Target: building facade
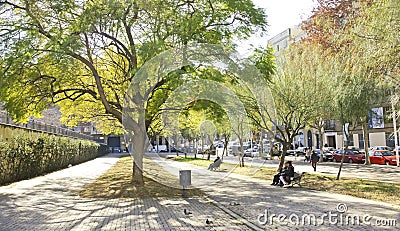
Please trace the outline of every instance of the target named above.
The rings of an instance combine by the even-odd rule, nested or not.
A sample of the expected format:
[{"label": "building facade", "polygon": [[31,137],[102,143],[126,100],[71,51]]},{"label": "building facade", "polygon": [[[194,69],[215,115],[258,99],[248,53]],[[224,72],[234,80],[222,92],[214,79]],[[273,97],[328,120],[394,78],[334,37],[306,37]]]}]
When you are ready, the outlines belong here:
[{"label": "building facade", "polygon": [[[378,106],[373,108],[369,114],[368,132],[369,134],[369,147],[376,146],[386,146],[393,147],[395,146],[394,137],[394,128],[391,113],[391,108],[384,106]],[[299,25],[287,29],[268,40],[268,44],[274,51],[275,56],[279,58],[280,53],[292,43],[296,43],[307,37],[306,34]],[[328,147],[332,147],[337,149],[341,148],[345,145],[345,139],[343,133],[343,126],[338,120],[327,120],[325,124],[322,135],[323,145]],[[308,147],[321,148],[319,140],[320,138],[319,133],[317,129],[309,128],[311,129],[305,129],[296,136],[293,142],[293,147]],[[351,135],[349,141],[346,141],[350,146],[354,146],[361,149],[364,149],[364,134],[361,126],[356,126],[354,129],[350,130]],[[383,105],[387,105],[390,103],[383,103]]]}]

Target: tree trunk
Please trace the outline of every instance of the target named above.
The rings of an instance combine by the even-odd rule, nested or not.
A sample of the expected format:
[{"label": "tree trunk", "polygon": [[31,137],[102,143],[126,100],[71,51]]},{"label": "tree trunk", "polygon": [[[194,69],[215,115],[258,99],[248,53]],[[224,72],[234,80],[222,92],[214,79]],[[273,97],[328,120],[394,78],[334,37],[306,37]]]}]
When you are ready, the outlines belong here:
[{"label": "tree trunk", "polygon": [[320,154],[320,161],[323,162],[323,127],[319,127],[319,138]]},{"label": "tree trunk", "polygon": [[208,150],[207,160],[210,160],[210,156],[212,151],[213,145],[213,144],[209,136],[210,135],[207,135],[207,139],[211,142],[211,144]]},{"label": "tree trunk", "polygon": [[133,172],[132,183],[136,185],[137,186],[142,186],[144,185],[143,174],[143,161],[140,161],[140,158],[134,158],[133,168]]},{"label": "tree trunk", "polygon": [[230,137],[231,136],[225,135],[223,152],[222,155],[222,160],[223,162],[224,153],[227,157],[228,155],[228,153],[227,148]]},{"label": "tree trunk", "polygon": [[194,141],[194,146],[193,144],[194,148],[194,159],[198,158],[197,157],[197,137]]},{"label": "tree trunk", "polygon": [[178,141],[178,135],[174,135],[174,144],[176,152],[176,156],[179,156],[179,152],[178,148],[179,144],[178,146],[179,139]]},{"label": "tree trunk", "polygon": [[242,139],[239,138],[240,149],[239,152],[238,157],[239,155],[239,165],[240,167],[244,167],[244,156],[243,143]]},{"label": "tree trunk", "polygon": [[369,141],[369,137],[368,122],[368,117],[366,117],[362,124],[363,134],[364,138],[364,142],[365,158],[365,165],[371,165],[368,149],[369,149],[369,144],[368,146]]},{"label": "tree trunk", "polygon": [[340,178],[340,176],[343,165],[345,157],[346,154],[348,150],[348,146],[349,140],[350,135],[346,135],[347,142],[346,143],[344,151],[342,157],[339,169],[336,180],[339,180]]},{"label": "tree trunk", "polygon": [[283,142],[283,147],[281,156],[280,161],[278,168],[278,172],[280,172],[282,170],[284,163],[286,154],[288,149],[289,149],[292,142],[285,142],[284,144]]},{"label": "tree trunk", "polygon": [[135,185],[142,186],[144,185],[143,176],[143,159],[145,151],[146,137],[147,137],[145,132],[142,132],[138,131],[134,133],[133,140],[133,172],[132,181]]}]

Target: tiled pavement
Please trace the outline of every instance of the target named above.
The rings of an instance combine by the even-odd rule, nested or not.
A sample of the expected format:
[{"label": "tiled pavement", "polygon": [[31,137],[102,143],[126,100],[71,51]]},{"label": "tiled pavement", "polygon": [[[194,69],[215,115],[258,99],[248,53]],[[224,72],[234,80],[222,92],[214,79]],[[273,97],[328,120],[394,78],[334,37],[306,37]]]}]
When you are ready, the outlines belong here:
[{"label": "tiled pavement", "polygon": [[[165,198],[153,199],[87,199],[79,198],[78,194],[79,190],[84,184],[92,181],[118,161],[118,154],[113,154],[63,170],[29,180],[23,181],[6,186],[0,187],[0,230],[4,231],[37,230],[248,230],[248,228],[203,198],[179,199],[169,199]],[[188,216],[183,213],[184,207],[193,213]],[[214,224],[206,225],[206,219],[212,220]]]},{"label": "tiled pavement", "polygon": [[[400,226],[400,208],[386,203],[363,199],[350,196],[336,194],[309,190],[297,187],[291,188],[282,188],[269,185],[271,182],[235,174],[228,174],[225,172],[212,172],[208,171],[203,167],[195,166],[179,162],[171,162],[162,158],[154,158],[154,160],[170,172],[177,175],[180,169],[192,169],[192,184],[204,190],[211,198],[235,213],[240,215],[247,220],[265,230],[399,230]],[[267,224],[262,224],[265,216],[260,217],[261,214],[265,214],[267,210],[268,218],[273,214],[277,215],[281,214],[287,217],[280,225],[276,217],[268,220]],[[307,215],[315,216],[316,226],[312,221],[310,226]],[[360,226],[355,220],[355,225],[352,225],[352,218],[354,214],[355,219],[360,218]],[[393,222],[396,220],[394,225],[377,225],[376,222],[387,223]],[[336,209],[340,203],[339,210],[346,206],[347,209],[343,214]],[[349,220],[349,225],[346,224],[346,216]],[[363,224],[364,215],[367,222]],[[331,223],[329,220],[329,212],[331,215]],[[304,225],[302,219],[303,215],[305,220]],[[292,222],[288,221],[291,215]],[[334,218],[337,214],[338,219]],[[339,221],[342,216],[342,222]],[[296,221],[298,216],[299,222]]]},{"label": "tiled pavement", "polygon": [[[110,167],[116,163],[118,155],[114,154],[44,176],[20,182],[7,186],[0,187],[0,230],[179,230],[252,230],[203,198],[175,199],[160,198],[156,199],[116,199],[108,200],[79,198],[77,193],[84,184],[92,181]],[[270,186],[269,182],[224,172],[210,172],[201,167],[175,162],[161,158],[154,160],[174,175],[178,175],[180,169],[192,169],[192,185],[202,188],[218,205],[258,226],[257,230],[383,230],[398,230],[400,225],[400,208],[383,203],[346,196],[307,190],[300,188],[291,188],[287,189]],[[344,216],[351,214],[362,217],[368,214],[372,217],[370,221],[372,225],[348,225],[344,224],[330,225],[327,217],[324,224],[298,225],[290,222],[296,223],[296,216],[301,220],[305,214],[316,216],[317,222],[321,223],[320,216],[330,213]],[[264,217],[259,216],[267,211],[269,218],[273,213],[291,216],[292,221],[284,220],[287,224],[279,224],[277,219],[272,219],[273,224],[260,224],[258,220],[263,221]],[[374,225],[377,219],[397,219],[397,226],[385,227]],[[348,209],[346,213],[339,213],[336,207],[339,202],[347,205]],[[193,213],[190,217],[183,214],[184,207]],[[207,218],[214,221],[212,225],[205,224]]]}]

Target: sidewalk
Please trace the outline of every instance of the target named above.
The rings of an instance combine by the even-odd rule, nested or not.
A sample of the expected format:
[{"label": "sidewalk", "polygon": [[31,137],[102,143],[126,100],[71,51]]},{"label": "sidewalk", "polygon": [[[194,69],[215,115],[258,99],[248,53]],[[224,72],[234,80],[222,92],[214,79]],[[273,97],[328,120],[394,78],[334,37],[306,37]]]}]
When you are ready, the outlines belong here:
[{"label": "sidewalk", "polygon": [[[256,225],[261,229],[286,230],[368,230],[398,230],[400,225],[400,208],[386,203],[363,199],[349,196],[304,189],[297,187],[287,189],[269,185],[271,182],[235,174],[229,174],[226,172],[214,172],[208,171],[203,167],[196,166],[181,162],[175,162],[161,158],[154,158],[155,161],[169,171],[169,172],[178,176],[179,169],[192,169],[192,184],[204,190],[211,198],[230,210]],[[328,218],[324,219],[324,224],[320,225],[301,225],[294,224],[280,225],[276,217],[273,223],[264,225],[259,223],[258,219],[261,214],[265,214],[265,210],[270,214],[283,214],[288,217],[291,215],[301,217],[306,214],[316,215],[318,224],[323,223],[318,218],[330,212],[338,215],[342,214],[343,220],[348,215],[356,215],[362,219],[365,215],[371,216],[370,225],[366,224],[356,225],[350,225],[330,224]],[[388,222],[389,219],[396,220],[396,227],[385,227],[375,225],[382,220]],[[339,203],[348,207],[345,213],[338,212],[337,207]]]},{"label": "sidewalk", "polygon": [[[40,230],[173,230],[249,230],[249,228],[216,207],[203,198],[182,199],[178,198],[170,199],[166,198],[148,199],[87,199],[78,197],[78,193],[84,184],[91,182],[116,163],[121,154],[113,154],[40,177],[22,181],[6,186],[0,187],[0,231]],[[188,216],[184,215],[183,211],[186,208],[194,214]],[[214,224],[206,225],[206,219],[212,220]]]},{"label": "sidewalk", "polygon": [[[384,203],[347,196],[308,190],[296,187],[287,189],[270,186],[270,182],[225,172],[211,172],[202,167],[174,161],[152,157],[156,162],[170,172],[178,177],[179,169],[192,169],[192,184],[203,189],[218,206],[218,208],[204,198],[196,198],[184,199],[180,198],[134,199],[87,199],[78,197],[78,192],[84,184],[91,182],[116,163],[121,154],[112,154],[82,164],[43,176],[0,187],[0,230],[8,231],[21,230],[271,230],[398,230],[400,219],[400,208]],[[396,226],[372,226],[364,224],[360,225],[334,225],[325,220],[325,224],[321,225],[319,219],[317,225],[278,224],[277,219],[271,219],[265,224],[261,224],[257,221],[264,221],[266,211],[269,217],[274,213],[289,216],[315,215],[317,219],[330,212],[339,215],[353,214],[362,217],[366,215],[371,216],[370,224],[374,224],[379,219],[396,219]],[[221,210],[220,208],[257,226],[253,229],[241,223],[241,219],[235,218]],[[338,203],[346,203],[348,210],[344,213],[339,213],[336,207]],[[186,208],[194,214],[185,216],[182,210]],[[213,224],[209,225],[205,223],[206,218],[212,220]]]}]

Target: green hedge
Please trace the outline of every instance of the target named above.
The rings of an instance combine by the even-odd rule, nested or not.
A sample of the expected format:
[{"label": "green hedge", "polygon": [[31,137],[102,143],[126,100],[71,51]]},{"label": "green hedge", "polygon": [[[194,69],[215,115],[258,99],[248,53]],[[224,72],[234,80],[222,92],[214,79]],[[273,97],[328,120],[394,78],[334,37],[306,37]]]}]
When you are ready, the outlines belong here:
[{"label": "green hedge", "polygon": [[0,140],[0,185],[34,177],[40,175],[68,167],[69,164],[75,165],[95,158],[100,154],[104,154],[98,144],[92,141],[80,140],[69,138],[43,134],[38,136],[26,135],[20,135],[10,138],[6,141],[4,140]]}]

